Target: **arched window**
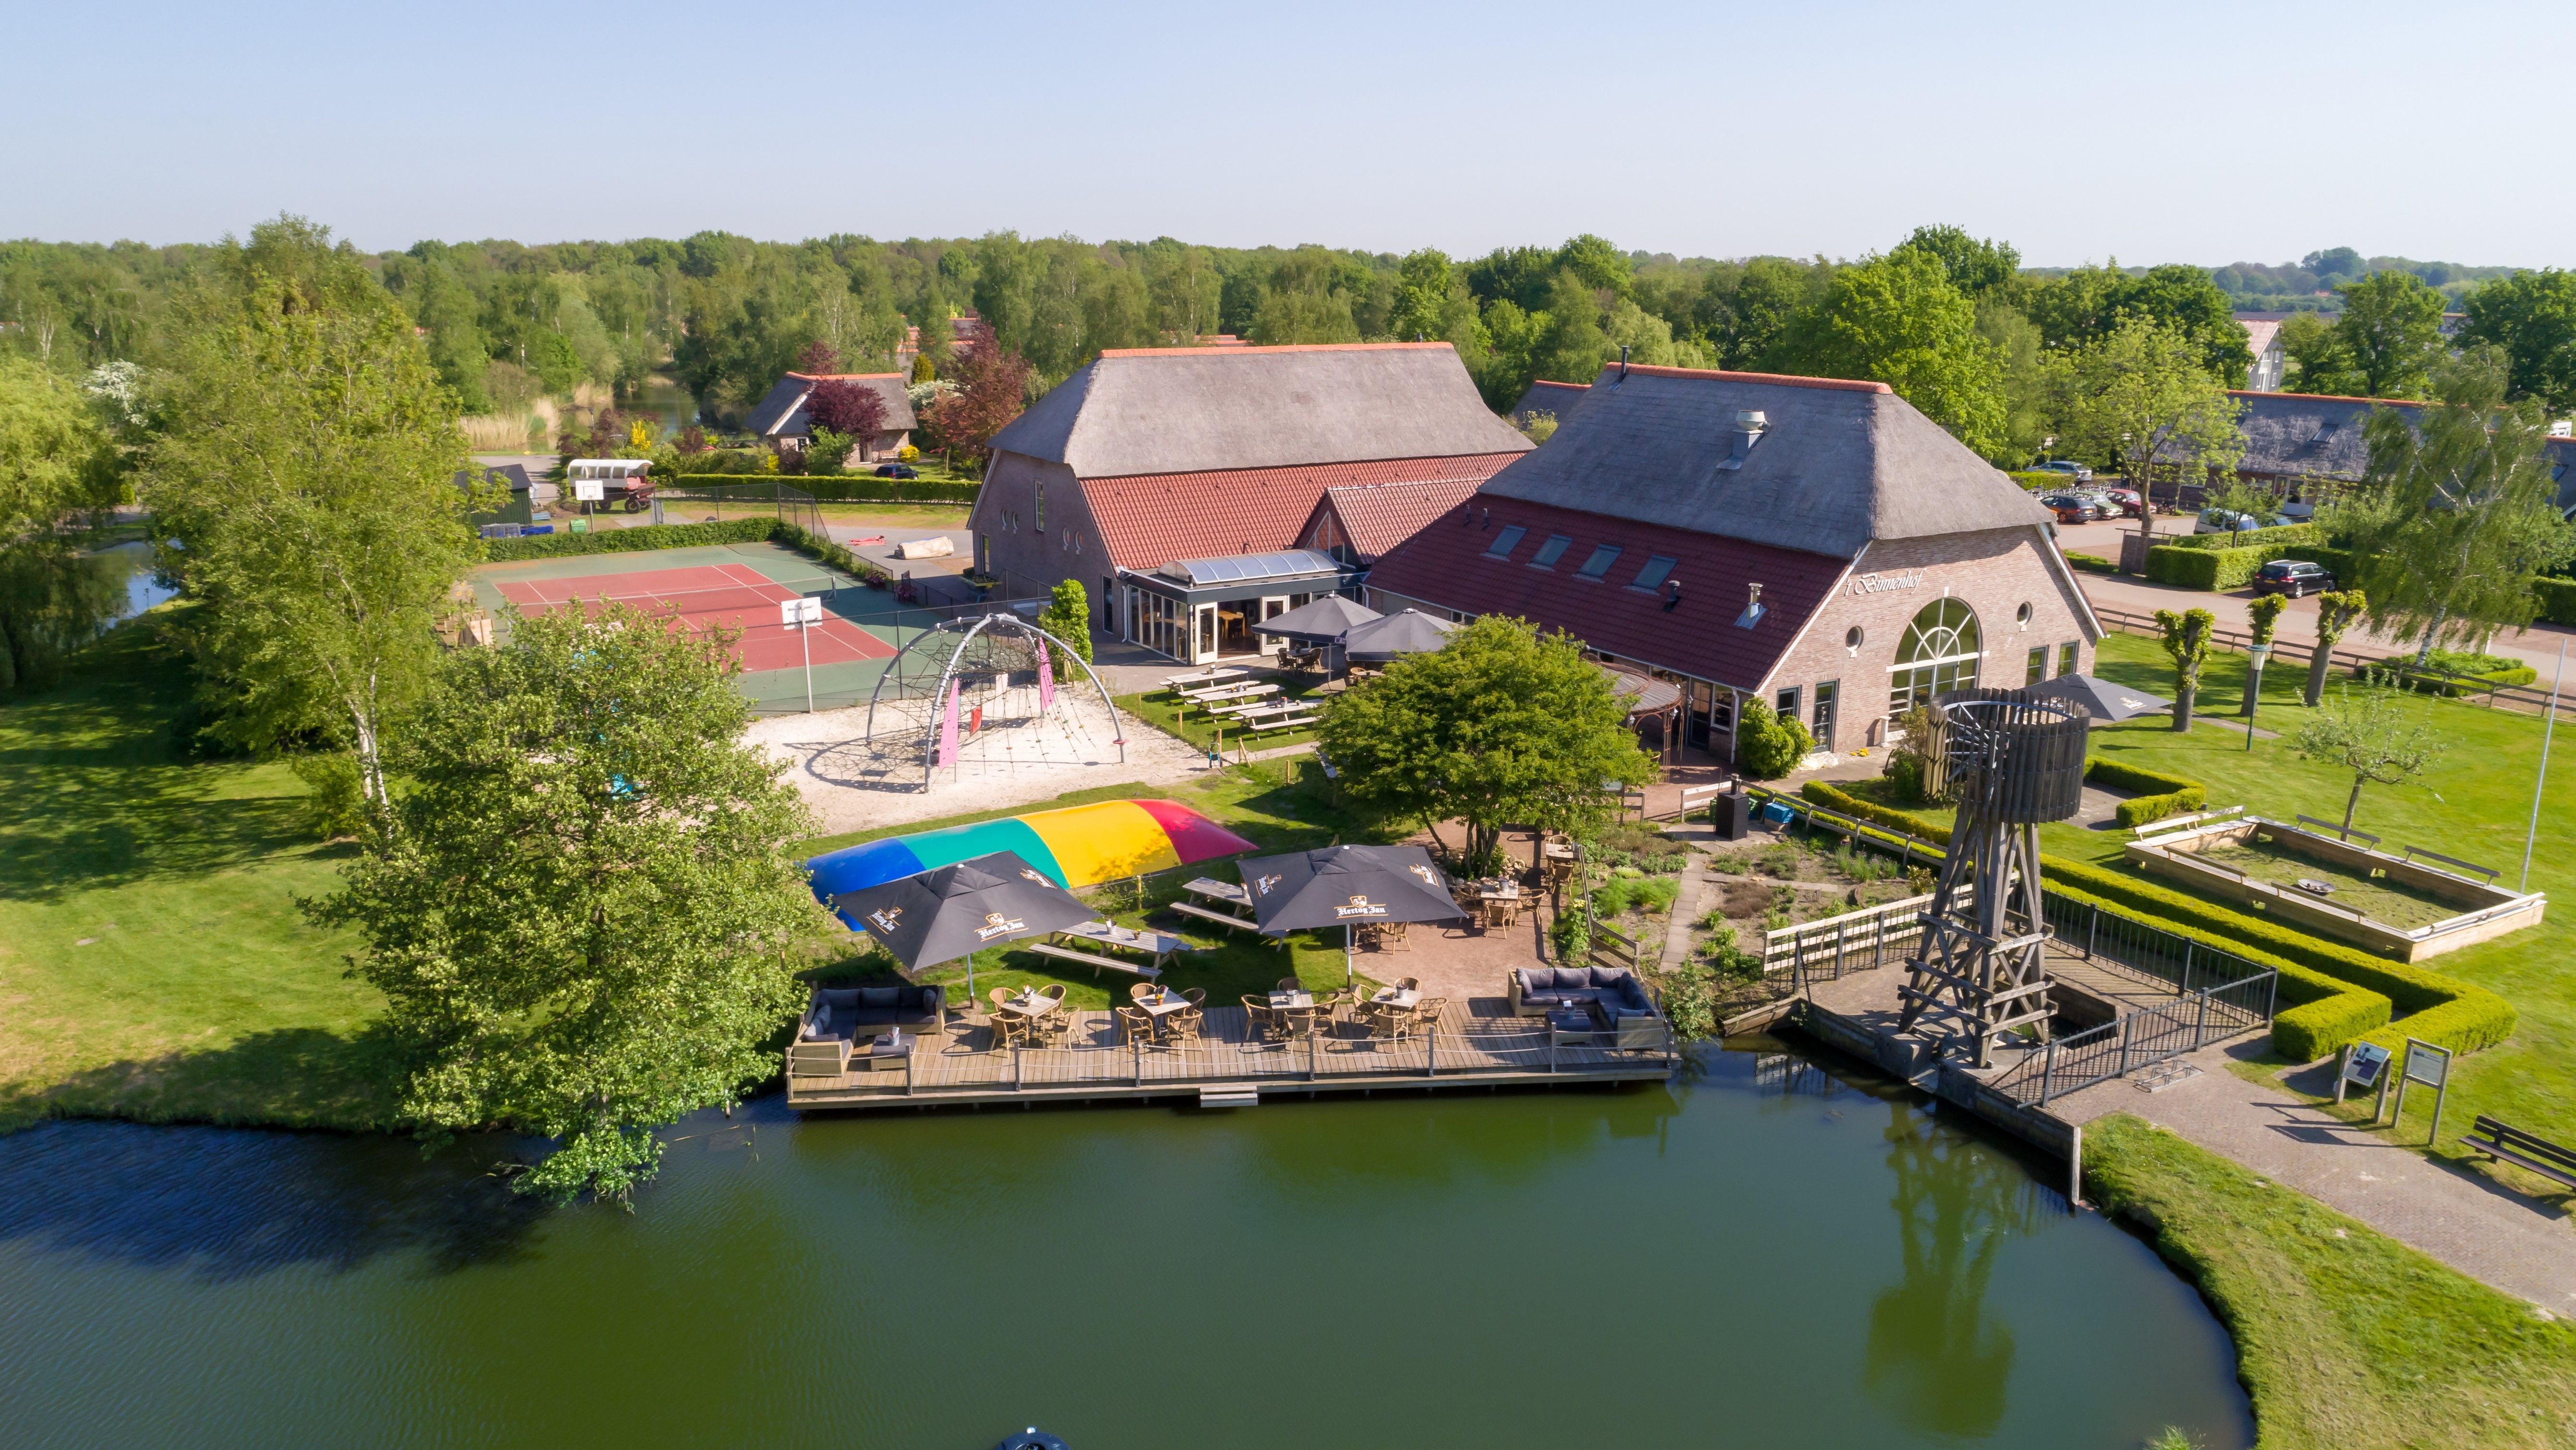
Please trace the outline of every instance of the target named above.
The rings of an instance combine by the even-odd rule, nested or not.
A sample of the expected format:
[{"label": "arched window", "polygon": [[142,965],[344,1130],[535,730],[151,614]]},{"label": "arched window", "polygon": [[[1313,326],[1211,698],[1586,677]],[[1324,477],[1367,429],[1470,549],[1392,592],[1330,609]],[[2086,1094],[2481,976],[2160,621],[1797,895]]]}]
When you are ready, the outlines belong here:
[{"label": "arched window", "polygon": [[1950,690],[1973,687],[1977,682],[1981,637],[1975,613],[1961,600],[1946,597],[1926,605],[1909,624],[1901,638],[1891,675],[1890,714],[1900,714]]}]

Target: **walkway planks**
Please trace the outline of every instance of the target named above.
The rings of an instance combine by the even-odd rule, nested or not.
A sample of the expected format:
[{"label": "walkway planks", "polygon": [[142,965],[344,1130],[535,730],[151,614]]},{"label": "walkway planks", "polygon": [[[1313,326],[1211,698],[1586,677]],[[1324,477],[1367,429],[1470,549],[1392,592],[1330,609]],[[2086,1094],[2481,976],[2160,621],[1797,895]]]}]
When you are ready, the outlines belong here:
[{"label": "walkway planks", "polygon": [[1674,1055],[1554,1045],[1544,1019],[1511,1017],[1502,998],[1446,1002],[1437,1033],[1398,1041],[1368,1039],[1360,1023],[1338,1019],[1325,1037],[1277,1043],[1257,1039],[1241,1006],[1208,1008],[1199,1043],[1185,1048],[1118,1042],[1114,1016],[1107,1011],[1073,1010],[1074,1030],[1065,1046],[995,1050],[990,1026],[981,1019],[953,1024],[946,1039],[922,1042],[903,1068],[786,1079],[791,1108],[865,1108],[1054,1098],[1099,1099],[1194,1095],[1203,1084],[1240,1083],[1295,1092],[1388,1086],[1438,1086],[1665,1079],[1678,1063]]}]

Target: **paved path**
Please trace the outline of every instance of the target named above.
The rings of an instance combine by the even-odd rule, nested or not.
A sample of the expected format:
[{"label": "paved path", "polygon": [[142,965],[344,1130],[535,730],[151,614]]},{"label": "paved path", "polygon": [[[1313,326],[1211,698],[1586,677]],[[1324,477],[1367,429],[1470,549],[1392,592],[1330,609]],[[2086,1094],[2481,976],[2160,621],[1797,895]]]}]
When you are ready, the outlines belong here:
[{"label": "paved path", "polygon": [[[2576,1316],[2576,1232],[2565,1212],[2498,1186],[2483,1176],[2396,1146],[2333,1117],[2280,1085],[2250,1083],[2227,1070],[2227,1056],[2260,1052],[2262,1038],[2192,1054],[2202,1074],[2151,1095],[2125,1079],[2104,1083],[2052,1103],[2050,1110],[2078,1124],[2119,1110],[2134,1113],[2279,1183],[2299,1190],[2498,1289],[2530,1301],[2561,1317]],[[2294,1074],[2304,1085],[2330,1091],[2322,1066]]]}]

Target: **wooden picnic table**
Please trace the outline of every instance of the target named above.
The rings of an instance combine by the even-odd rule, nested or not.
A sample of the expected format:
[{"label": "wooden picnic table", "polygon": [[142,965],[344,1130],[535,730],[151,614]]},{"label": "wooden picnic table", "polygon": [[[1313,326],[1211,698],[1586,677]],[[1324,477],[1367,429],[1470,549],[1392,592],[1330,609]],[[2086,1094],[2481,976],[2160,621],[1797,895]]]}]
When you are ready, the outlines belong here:
[{"label": "wooden picnic table", "polygon": [[1195,672],[1166,677],[1162,682],[1166,688],[1177,688],[1188,684],[1213,682],[1219,680],[1244,677],[1250,674],[1247,670],[1229,667],[1215,667]]},{"label": "wooden picnic table", "polygon": [[1148,956],[1156,967],[1165,967],[1176,953],[1191,949],[1191,944],[1179,936],[1118,926],[1104,921],[1092,921],[1064,928],[1057,935],[1079,938],[1113,949],[1139,952]]},{"label": "wooden picnic table", "polygon": [[1182,890],[1194,895],[1239,906],[1250,907],[1249,891],[1239,884],[1202,877],[1184,883]]},{"label": "wooden picnic table", "polygon": [[1251,722],[1311,710],[1315,707],[1305,700],[1266,701],[1224,708],[1210,713],[1223,713],[1238,721]]},{"label": "wooden picnic table", "polygon": [[1210,706],[1237,701],[1248,701],[1279,692],[1280,687],[1272,682],[1223,684],[1202,690],[1179,692],[1183,699],[1201,706]]}]

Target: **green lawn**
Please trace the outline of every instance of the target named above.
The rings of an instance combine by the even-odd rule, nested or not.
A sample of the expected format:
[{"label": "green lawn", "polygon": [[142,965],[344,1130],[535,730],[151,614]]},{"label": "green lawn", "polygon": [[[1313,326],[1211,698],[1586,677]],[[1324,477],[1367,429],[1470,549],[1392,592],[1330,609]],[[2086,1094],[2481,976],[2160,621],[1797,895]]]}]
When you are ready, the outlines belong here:
[{"label": "green lawn", "polygon": [[283,765],[186,761],[175,747],[173,724],[188,691],[185,665],[159,637],[167,609],[114,632],[77,662],[67,685],[44,696],[0,704],[0,1131],[49,1113],[356,1127],[383,1124],[392,1108],[380,1052],[364,1028],[382,1005],[374,990],[342,975],[349,939],[305,924],[293,902],[332,888],[336,853],[313,844],[296,819],[304,785]]},{"label": "green lawn", "polygon": [[2336,1450],[2356,1446],[2513,1450],[2576,1445],[2576,1330],[2315,1202],[2131,1116],[2098,1120],[2085,1132],[2087,1197],[2138,1228],[2204,1293],[2233,1335],[2264,1450]]},{"label": "green lawn", "polygon": [[[2566,968],[2576,945],[2576,762],[2562,749],[2553,765],[2532,858],[2530,886],[2558,899],[2542,926],[2429,959],[2427,968],[2486,986],[2515,1003],[2521,1021],[2511,1041],[2461,1060],[2438,1151],[2459,1158],[2458,1136],[2483,1112],[2560,1142],[2576,1143],[2576,976]],[[2418,696],[2412,707],[2430,713],[2449,749],[2418,785],[2364,788],[2354,825],[2384,838],[2383,848],[2395,852],[2410,844],[2500,869],[2509,888],[2518,881],[2541,744],[2542,720],[2464,701]],[[2203,781],[2212,807],[2235,805],[2285,821],[2300,813],[2339,820],[2350,776],[2298,758],[2288,742],[2303,715],[2304,662],[2292,657],[2266,672],[2257,724],[2281,737],[2248,742],[2243,732],[2207,722],[2182,735],[2157,718],[2095,730],[2095,754]],[[2170,696],[2172,666],[2154,640],[2116,633],[2101,642],[2099,674]],[[2114,866],[2130,833],[2062,823],[2042,827],[2044,850]],[[2242,698],[2243,655],[2213,652],[2203,676],[2202,714],[2233,713]],[[2524,1192],[2555,1191],[2543,1180],[2506,1168],[2493,1171]],[[2397,1141],[2421,1143],[2430,1109],[2391,1133]]]},{"label": "green lawn", "polygon": [[[1230,757],[1239,749],[1261,751],[1311,742],[1317,737],[1311,727],[1250,734],[1185,702],[1171,690],[1157,690],[1113,697],[1118,708],[1203,750],[1209,747],[1221,725],[1224,731],[1224,747]],[[1315,698],[1312,685],[1282,681],[1281,693],[1268,699],[1297,701]]]}]

